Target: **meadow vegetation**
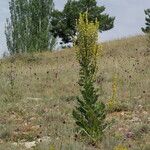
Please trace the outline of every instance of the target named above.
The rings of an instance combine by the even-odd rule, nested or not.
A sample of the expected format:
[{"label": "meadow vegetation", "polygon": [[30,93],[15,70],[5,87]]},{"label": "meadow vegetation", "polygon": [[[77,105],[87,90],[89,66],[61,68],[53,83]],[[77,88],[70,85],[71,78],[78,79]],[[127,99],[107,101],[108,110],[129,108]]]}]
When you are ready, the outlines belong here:
[{"label": "meadow vegetation", "polygon": [[79,74],[79,65],[76,59],[76,51],[74,48],[52,53],[48,52],[37,53],[11,56],[0,60],[0,150],[26,150],[32,143],[33,147],[30,150],[114,150],[150,150],[150,130],[149,125],[150,121],[149,112],[150,108],[149,104],[150,94],[150,67],[150,55],[148,55],[146,47],[146,38],[142,35],[138,36],[102,43],[103,50],[101,56],[98,56],[97,62],[98,68],[96,79],[96,86],[99,90],[100,99],[108,108],[106,120],[107,121],[113,122],[105,132],[103,140],[97,145],[83,139],[80,135],[75,133],[75,122],[72,116],[72,110],[75,109],[76,103],[76,96],[80,95],[80,88],[78,84]]}]

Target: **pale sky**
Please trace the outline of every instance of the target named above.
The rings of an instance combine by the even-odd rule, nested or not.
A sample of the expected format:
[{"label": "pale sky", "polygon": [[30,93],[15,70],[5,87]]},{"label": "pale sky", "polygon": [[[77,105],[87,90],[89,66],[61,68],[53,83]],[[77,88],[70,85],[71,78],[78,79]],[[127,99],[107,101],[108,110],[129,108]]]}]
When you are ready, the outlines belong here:
[{"label": "pale sky", "polygon": [[[111,16],[115,16],[116,17],[115,24],[114,28],[101,34],[101,41],[105,41],[109,40],[116,39],[124,37],[131,36],[139,34],[142,34],[141,27],[145,25],[145,18],[144,9],[150,8],[150,0],[97,0],[98,4],[98,5],[102,5],[106,6],[106,12],[110,14]],[[4,28],[6,20],[9,16],[9,11],[8,2],[11,0],[0,0],[0,55],[2,55],[4,51],[7,51],[5,36],[4,32]],[[62,9],[67,0],[54,0],[55,4],[55,7],[59,9]]]}]

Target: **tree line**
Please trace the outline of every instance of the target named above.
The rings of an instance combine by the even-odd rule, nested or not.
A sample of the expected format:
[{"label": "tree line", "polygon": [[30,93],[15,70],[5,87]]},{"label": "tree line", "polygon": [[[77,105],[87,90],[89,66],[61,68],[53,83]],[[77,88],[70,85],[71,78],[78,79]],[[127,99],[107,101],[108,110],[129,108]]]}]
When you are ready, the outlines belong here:
[{"label": "tree line", "polygon": [[73,42],[73,40],[76,35],[76,21],[79,17],[79,14],[84,12],[88,10],[89,14],[88,20],[93,21],[97,18],[99,25],[99,30],[100,32],[108,30],[113,28],[115,18],[111,17],[107,14],[102,12],[106,11],[104,6],[98,6],[96,0],[80,0],[76,1],[72,0],[68,0],[65,5],[62,11],[55,9],[53,0],[11,0],[9,4],[10,18],[6,20],[6,25],[5,32],[8,50],[9,50],[10,54],[22,53],[26,53],[38,51],[42,51],[47,50],[52,51],[55,46],[57,38],[61,38],[62,42],[65,44],[69,42]]},{"label": "tree line", "polygon": [[[96,18],[100,26],[98,28],[100,32],[106,31],[112,29],[114,26],[115,17],[111,17],[109,14],[105,13],[105,6],[98,6],[96,0],[67,0],[67,1],[62,11],[55,9],[55,6],[53,0],[12,0],[9,2],[10,18],[6,20],[5,33],[6,37],[7,47],[10,54],[35,52],[48,51],[46,50],[52,51],[55,47],[57,38],[61,38],[61,44],[65,44],[70,42],[72,43],[77,35],[77,31],[76,22],[79,18],[79,14],[88,11],[88,19],[90,22],[94,22]],[[150,30],[150,9],[145,10],[146,18],[146,28],[142,28],[142,32],[148,33]]]}]

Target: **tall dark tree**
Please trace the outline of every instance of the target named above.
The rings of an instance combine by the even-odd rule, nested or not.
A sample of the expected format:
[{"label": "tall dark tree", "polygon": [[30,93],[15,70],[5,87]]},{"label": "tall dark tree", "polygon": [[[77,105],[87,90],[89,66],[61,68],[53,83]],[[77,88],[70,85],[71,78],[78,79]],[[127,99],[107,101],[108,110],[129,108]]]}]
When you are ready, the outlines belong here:
[{"label": "tall dark tree", "polygon": [[51,21],[51,14],[53,10],[54,4],[53,5],[53,0],[11,0],[9,4],[10,14],[10,19],[7,19],[5,32],[6,36],[7,45],[8,49],[11,54],[17,53],[21,53],[35,51],[47,50],[51,48],[52,48],[52,41],[54,45],[54,38],[50,32],[51,26],[50,19]]},{"label": "tall dark tree", "polygon": [[149,9],[145,10],[146,19],[145,17],[146,23],[145,22],[146,27],[144,29],[142,26],[142,31],[145,33],[150,33],[150,9]]},{"label": "tall dark tree", "polygon": [[104,13],[105,9],[105,7],[103,6],[98,6],[96,0],[77,0],[79,1],[72,0],[68,0],[63,10],[64,11],[54,10],[52,14],[53,17],[51,22],[52,24],[52,32],[55,37],[60,37],[64,43],[72,42],[74,37],[76,34],[76,21],[79,17],[79,14],[88,11],[89,16],[88,17],[89,21],[95,21],[96,17],[99,23],[99,30],[100,32],[108,30],[112,28],[113,28],[114,20],[115,19],[114,17],[110,17],[108,14]]},{"label": "tall dark tree", "polygon": [[147,49],[148,47],[147,52],[146,54],[150,54],[150,8],[146,10],[145,11],[146,19],[145,17],[146,23],[145,22],[146,27],[144,29],[142,26],[142,31],[146,34],[147,40]]}]

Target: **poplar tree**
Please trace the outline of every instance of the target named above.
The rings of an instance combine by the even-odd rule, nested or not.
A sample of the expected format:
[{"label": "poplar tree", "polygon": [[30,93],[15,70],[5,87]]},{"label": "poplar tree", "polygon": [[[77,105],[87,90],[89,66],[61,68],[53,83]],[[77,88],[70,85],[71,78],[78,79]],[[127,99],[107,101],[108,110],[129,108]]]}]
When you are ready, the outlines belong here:
[{"label": "poplar tree", "polygon": [[52,0],[30,0],[29,7],[30,7],[29,9],[31,13],[30,19],[31,25],[30,29],[31,35],[31,49],[36,50],[46,50],[52,48],[51,42],[55,39],[52,38],[54,38],[50,32],[51,26],[51,22],[50,24],[51,19],[51,15],[54,5]]},{"label": "poplar tree", "polygon": [[51,27],[50,19],[51,21],[51,14],[54,6],[53,1],[54,0],[11,0],[9,4],[10,15],[10,19],[6,19],[6,26],[5,31],[8,50],[9,50],[10,54],[21,53],[36,51],[48,50],[48,49],[52,50],[53,46],[55,43],[55,38],[51,35],[50,31]]},{"label": "poplar tree", "polygon": [[7,19],[6,22],[6,27],[5,31],[7,44],[8,49],[11,54],[18,53],[22,53],[22,52],[27,50],[27,46],[28,46],[27,42],[29,38],[27,28],[28,30],[28,22],[29,18],[28,13],[28,1],[26,0],[11,0],[9,4],[10,14],[11,14],[10,19]]},{"label": "poplar tree", "polygon": [[88,21],[88,16],[86,12],[85,14],[81,15],[80,16],[77,26],[77,43],[76,47],[77,51],[77,59],[80,65],[80,69],[79,74],[80,78],[78,83],[79,83],[80,88],[81,96],[77,97],[78,104],[73,112],[73,116],[75,119],[76,123],[84,134],[85,134],[94,142],[98,141],[96,140],[101,140],[103,135],[104,130],[106,127],[105,119],[106,115],[105,106],[103,102],[99,101],[99,96],[95,87],[95,78],[97,70],[97,59],[98,51],[100,51],[102,47],[97,44],[99,23],[96,21],[95,23],[91,22]]}]

